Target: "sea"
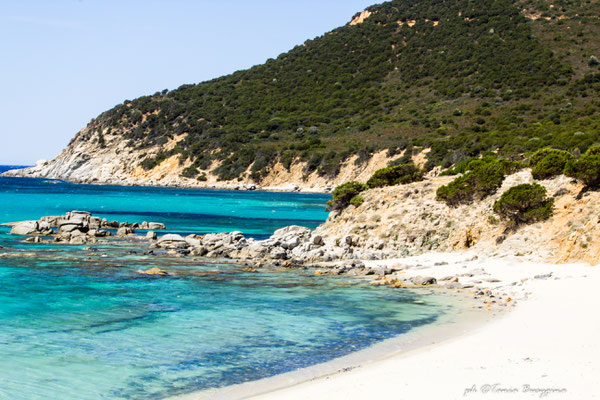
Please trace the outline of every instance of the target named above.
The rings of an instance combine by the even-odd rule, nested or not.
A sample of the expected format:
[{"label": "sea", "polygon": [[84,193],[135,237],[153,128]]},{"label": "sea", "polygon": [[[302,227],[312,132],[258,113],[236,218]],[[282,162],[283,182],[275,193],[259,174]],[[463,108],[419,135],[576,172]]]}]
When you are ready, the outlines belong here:
[{"label": "sea", "polygon": [[[136,240],[89,246],[23,243],[23,237],[9,235],[10,228],[0,226],[0,399],[20,400],[51,399],[157,399],[253,381],[330,361],[424,326],[431,325],[454,310],[441,295],[376,287],[358,278],[343,276],[316,276],[312,270],[262,269],[260,273],[251,273],[231,261],[190,257],[178,258],[148,254],[146,241]],[[328,218],[324,208],[329,195],[93,185],[80,185],[57,180],[0,177],[0,223],[37,219],[46,215],[59,215],[72,210],[84,210],[110,220],[133,222],[151,221],[165,223],[168,232],[181,234],[238,231],[260,240],[286,225],[300,225],[313,228]],[[157,266],[173,274],[163,277],[140,275],[134,271]]]}]

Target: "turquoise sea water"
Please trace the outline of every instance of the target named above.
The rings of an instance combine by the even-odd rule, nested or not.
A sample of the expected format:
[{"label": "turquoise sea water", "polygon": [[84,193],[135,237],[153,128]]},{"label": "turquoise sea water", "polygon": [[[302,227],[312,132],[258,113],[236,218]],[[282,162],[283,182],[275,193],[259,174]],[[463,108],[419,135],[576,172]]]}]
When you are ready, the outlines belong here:
[{"label": "turquoise sea water", "polygon": [[[410,291],[375,288],[350,277],[315,277],[311,271],[266,270],[257,274],[244,272],[242,266],[196,258],[173,259],[159,254],[147,254],[143,242],[122,242],[92,247],[21,243],[22,238],[9,235],[7,227],[0,227],[0,394],[1,399],[155,399],[254,380],[324,362],[435,321],[453,309],[442,298]],[[299,224],[312,227],[324,220],[325,195],[237,192],[75,185],[54,181],[0,178],[0,222],[37,218],[79,208],[107,218],[134,222],[149,221],[164,222],[170,232],[207,232],[239,230],[258,237],[267,236],[280,226]],[[139,276],[133,271],[159,265],[173,274],[168,277]]]}]

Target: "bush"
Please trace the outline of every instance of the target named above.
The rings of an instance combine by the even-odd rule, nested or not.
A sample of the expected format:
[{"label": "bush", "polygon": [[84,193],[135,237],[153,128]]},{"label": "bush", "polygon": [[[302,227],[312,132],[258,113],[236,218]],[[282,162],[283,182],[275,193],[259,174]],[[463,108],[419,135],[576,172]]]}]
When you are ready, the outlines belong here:
[{"label": "bush", "polygon": [[454,168],[443,171],[439,176],[450,176],[468,172],[477,168],[485,164],[493,163],[498,162],[504,166],[506,174],[510,174],[515,172],[522,168],[522,165],[520,163],[504,159],[500,159],[494,156],[485,156],[481,158],[475,157],[469,158],[456,164]]},{"label": "bush", "polygon": [[327,203],[327,211],[332,211],[345,209],[351,202],[352,200],[362,192],[368,189],[367,185],[355,181],[351,181],[338,186],[337,186],[333,192],[333,199]]},{"label": "bush", "polygon": [[529,162],[529,166],[532,167],[532,174],[535,179],[547,179],[563,173],[566,165],[569,161],[573,160],[573,156],[569,153],[565,151],[556,149],[541,149],[532,155]]},{"label": "bush", "polygon": [[542,186],[538,184],[522,184],[511,188],[503,194],[495,203],[493,207],[494,212],[503,218],[515,224],[530,223],[546,220],[552,216],[553,210],[554,199],[548,199],[546,196],[546,189]]},{"label": "bush", "polygon": [[350,200],[350,204],[356,207],[358,207],[364,203],[364,197],[360,195],[356,195]]},{"label": "bush", "polygon": [[421,180],[423,178],[421,170],[413,164],[402,164],[377,170],[367,182],[368,188],[373,188],[398,185],[399,184],[405,184]]},{"label": "bush", "polygon": [[477,167],[444,186],[438,188],[436,199],[442,201],[451,206],[456,206],[460,204],[467,204],[476,200],[480,200],[496,192],[504,180],[506,171],[506,166],[500,162],[494,162],[490,163],[485,163]]},{"label": "bush", "polygon": [[588,149],[587,151],[579,160],[575,161],[571,160],[567,164],[564,171],[565,175],[576,179],[584,183],[587,187],[591,187],[595,188],[600,186],[600,146],[595,146]]}]

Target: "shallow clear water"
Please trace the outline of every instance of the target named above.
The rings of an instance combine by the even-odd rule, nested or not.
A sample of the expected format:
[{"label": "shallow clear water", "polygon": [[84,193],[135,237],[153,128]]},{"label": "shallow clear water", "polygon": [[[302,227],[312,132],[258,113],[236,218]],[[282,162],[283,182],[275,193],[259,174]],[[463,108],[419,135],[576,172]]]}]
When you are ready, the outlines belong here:
[{"label": "shallow clear water", "polygon": [[[0,399],[152,399],[254,380],[324,362],[434,321],[453,310],[443,297],[407,291],[376,288],[347,277],[316,277],[309,271],[266,270],[258,274],[246,273],[240,265],[211,262],[200,258],[173,259],[159,254],[148,255],[144,242],[119,242],[89,247],[20,243],[22,238],[8,235],[8,228],[0,227],[0,340]],[[327,217],[323,210],[327,196],[308,195],[69,185],[38,180],[0,178],[0,222],[28,219],[75,209],[93,210],[99,215],[118,220],[164,222],[172,231],[199,232],[240,230],[255,235],[267,235],[278,227],[292,223],[313,226]],[[172,273],[168,278],[137,275],[134,270],[158,266]]]}]

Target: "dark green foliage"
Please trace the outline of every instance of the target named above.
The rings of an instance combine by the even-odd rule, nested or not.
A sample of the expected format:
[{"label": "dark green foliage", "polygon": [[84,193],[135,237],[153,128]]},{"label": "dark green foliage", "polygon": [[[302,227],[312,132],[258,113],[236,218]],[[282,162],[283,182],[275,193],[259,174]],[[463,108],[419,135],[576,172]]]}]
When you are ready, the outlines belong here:
[{"label": "dark green foliage", "polygon": [[495,213],[499,214],[503,218],[515,224],[525,224],[543,221],[551,217],[553,213],[553,209],[554,199],[548,199],[546,196],[546,189],[542,186],[538,184],[522,184],[511,188],[504,193],[495,203],[493,207]]},{"label": "dark green foliage", "polygon": [[436,194],[437,200],[442,201],[451,206],[456,206],[462,204],[468,204],[476,200],[480,200],[495,193],[504,180],[506,172],[505,166],[500,162],[491,162],[489,163],[484,163],[478,166],[444,186],[439,187]]},{"label": "dark green foliage", "polygon": [[[127,101],[102,114],[89,125],[97,131],[110,128],[137,148],[149,148],[181,136],[175,151],[202,171],[218,160],[221,167],[214,171],[221,179],[240,179],[251,165],[250,177],[259,181],[278,159],[288,168],[296,161],[308,162],[305,172],[334,177],[339,171],[339,165],[351,155],[358,155],[362,163],[376,151],[388,149],[431,149],[424,169],[429,170],[438,165],[447,168],[462,160],[494,152],[500,157],[515,160],[538,149],[550,146],[570,151],[582,151],[600,141],[600,72],[587,62],[600,46],[600,29],[596,21],[600,11],[599,2],[560,1],[552,10],[542,1],[484,0],[394,0],[370,7],[372,15],[359,25],[341,27],[252,68],[213,80]],[[522,14],[524,8],[533,13],[542,13],[552,18],[527,19]],[[412,153],[408,151],[401,163],[406,163]],[[405,22],[416,20],[412,27]]]},{"label": "dark green foliage", "polygon": [[[351,181],[338,186],[337,186],[333,192],[333,199],[327,203],[327,210],[330,211],[341,210],[345,208],[350,204],[352,200],[362,192],[369,188],[365,185],[355,181]],[[355,202],[359,202],[358,198]]]},{"label": "dark green foliage", "polygon": [[571,160],[573,160],[573,156],[569,153],[563,150],[553,149],[541,149],[532,155],[529,162],[529,165],[532,169],[532,174],[535,179],[547,179],[562,174],[567,163]]},{"label": "dark green foliage", "polygon": [[150,170],[161,164],[162,162],[168,158],[168,157],[167,153],[163,152],[159,152],[155,157],[151,158],[147,158],[142,161],[141,165],[144,170]]},{"label": "dark green foliage", "polygon": [[198,176],[197,180],[201,182],[206,182],[208,179],[205,173],[201,173],[203,174],[200,174],[200,176]]},{"label": "dark green foliage", "polygon": [[402,164],[381,169],[376,171],[367,182],[367,187],[372,188],[390,186],[409,183],[422,180],[423,175],[421,170],[413,164]]},{"label": "dark green foliage", "polygon": [[565,175],[572,177],[584,183],[587,187],[596,188],[600,186],[600,146],[594,146],[587,150],[587,151],[579,160],[568,162],[565,168]]},{"label": "dark green foliage", "polygon": [[186,168],[182,171],[181,176],[187,178],[195,178],[199,173],[198,169],[196,167],[192,166]]},{"label": "dark green foliage", "polygon": [[358,207],[364,203],[364,197],[360,195],[356,195],[350,200],[350,204],[356,207]]},{"label": "dark green foliage", "polygon": [[477,157],[469,158],[463,161],[459,162],[456,166],[441,173],[440,176],[449,176],[466,173],[467,171],[471,171],[486,164],[495,163],[500,163],[504,169],[506,175],[511,174],[524,167],[521,163],[500,158],[496,156],[485,156],[481,158]]}]

